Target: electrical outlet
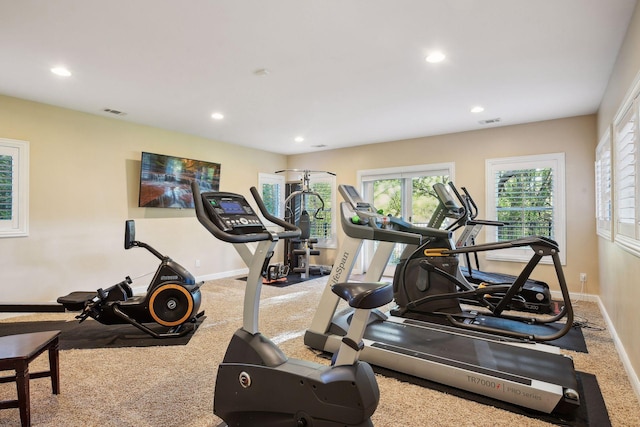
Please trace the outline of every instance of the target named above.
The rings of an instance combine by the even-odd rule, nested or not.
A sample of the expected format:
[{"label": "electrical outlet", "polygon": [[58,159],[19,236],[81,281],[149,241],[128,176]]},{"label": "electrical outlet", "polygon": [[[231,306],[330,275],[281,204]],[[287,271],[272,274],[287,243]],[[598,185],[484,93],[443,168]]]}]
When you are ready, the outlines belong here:
[{"label": "electrical outlet", "polygon": [[580,281],[582,282],[586,282],[587,280],[587,274],[585,273],[580,273]]},{"label": "electrical outlet", "polygon": [[195,262],[195,267],[197,268],[201,266],[201,261],[198,259],[196,259]]}]

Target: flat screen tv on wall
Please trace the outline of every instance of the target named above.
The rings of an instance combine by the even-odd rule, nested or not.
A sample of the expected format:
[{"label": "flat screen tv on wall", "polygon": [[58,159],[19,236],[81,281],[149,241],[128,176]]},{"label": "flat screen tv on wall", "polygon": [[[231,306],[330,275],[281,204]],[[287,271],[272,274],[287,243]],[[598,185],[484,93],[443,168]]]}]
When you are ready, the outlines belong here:
[{"label": "flat screen tv on wall", "polygon": [[197,180],[202,191],[219,191],[221,164],[209,162],[145,152],[142,152],[141,163],[139,201],[139,207],[178,208],[194,208],[190,182]]}]

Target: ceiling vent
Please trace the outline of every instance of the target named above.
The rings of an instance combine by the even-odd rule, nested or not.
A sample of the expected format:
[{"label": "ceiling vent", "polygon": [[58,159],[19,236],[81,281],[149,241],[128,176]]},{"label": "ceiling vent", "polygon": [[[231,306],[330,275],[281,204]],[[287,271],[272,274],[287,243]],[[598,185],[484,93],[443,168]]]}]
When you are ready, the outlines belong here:
[{"label": "ceiling vent", "polygon": [[501,119],[499,118],[495,118],[491,119],[483,120],[479,121],[479,125],[480,124],[484,125],[497,123],[501,121]]},{"label": "ceiling vent", "polygon": [[103,111],[114,115],[121,116],[125,116],[127,113],[117,110],[108,108],[104,108]]}]

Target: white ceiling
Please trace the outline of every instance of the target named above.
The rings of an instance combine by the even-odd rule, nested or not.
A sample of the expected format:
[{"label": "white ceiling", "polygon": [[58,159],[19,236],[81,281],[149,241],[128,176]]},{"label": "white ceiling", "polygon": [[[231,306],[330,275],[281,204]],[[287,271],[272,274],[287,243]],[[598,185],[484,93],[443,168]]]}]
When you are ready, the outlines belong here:
[{"label": "white ceiling", "polygon": [[[108,108],[127,113],[115,118],[285,154],[298,153],[596,113],[636,2],[630,0],[191,0],[0,0],[0,93],[110,117],[103,109]],[[448,57],[440,64],[427,64],[424,56],[436,49],[444,51]],[[64,64],[74,74],[66,79],[50,73],[50,68]],[[478,104],[486,107],[483,113],[470,114],[470,108]],[[218,111],[225,115],[224,120],[212,120],[211,113]],[[499,118],[498,124],[482,125],[478,121]],[[266,77],[254,74],[258,69],[270,70]],[[306,139],[300,143],[293,142],[298,135]]]}]

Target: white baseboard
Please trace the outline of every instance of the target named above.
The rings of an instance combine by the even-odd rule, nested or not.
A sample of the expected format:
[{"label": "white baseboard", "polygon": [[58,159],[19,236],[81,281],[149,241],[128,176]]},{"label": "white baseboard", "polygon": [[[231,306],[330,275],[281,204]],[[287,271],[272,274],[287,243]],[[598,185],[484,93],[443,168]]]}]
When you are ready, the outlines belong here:
[{"label": "white baseboard", "polygon": [[[196,282],[199,282],[213,280],[227,278],[244,275],[248,275],[248,268],[244,268],[242,269],[227,271],[219,273],[214,273],[205,275],[201,275],[196,277]],[[134,294],[141,294],[146,293],[147,285],[143,286],[134,287],[132,290]]]},{"label": "white baseboard", "polygon": [[636,395],[636,397],[640,402],[640,380],[632,365],[623,345],[618,336],[615,328],[600,298],[596,296],[597,302],[605,322],[614,342],[615,347],[626,371],[632,387]]},{"label": "white baseboard", "polygon": [[[583,293],[570,293],[571,302],[574,304],[580,301],[594,302],[598,302],[600,298],[596,295]],[[554,300],[562,300],[562,293],[559,291],[552,290],[551,295]]]},{"label": "white baseboard", "polygon": [[207,275],[197,276],[196,280],[199,282],[204,281],[220,279],[227,278],[244,275],[248,275],[249,270],[247,267],[242,269],[228,271],[219,273],[215,273]]}]

